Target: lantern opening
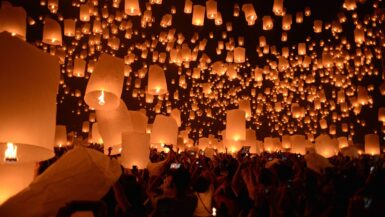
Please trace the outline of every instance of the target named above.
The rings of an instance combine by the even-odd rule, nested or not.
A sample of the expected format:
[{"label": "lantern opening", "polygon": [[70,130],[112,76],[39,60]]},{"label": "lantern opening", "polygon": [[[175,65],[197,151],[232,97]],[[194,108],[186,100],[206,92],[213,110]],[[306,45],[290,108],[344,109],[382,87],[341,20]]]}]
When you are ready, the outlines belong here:
[{"label": "lantern opening", "polygon": [[17,146],[10,142],[8,142],[7,145],[7,149],[5,150],[4,157],[4,162],[17,162]]}]

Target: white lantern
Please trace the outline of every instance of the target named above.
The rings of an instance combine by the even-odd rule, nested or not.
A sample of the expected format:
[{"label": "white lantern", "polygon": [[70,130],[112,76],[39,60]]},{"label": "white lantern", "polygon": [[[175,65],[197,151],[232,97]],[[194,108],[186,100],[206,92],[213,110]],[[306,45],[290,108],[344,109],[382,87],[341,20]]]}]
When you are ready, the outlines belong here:
[{"label": "white lantern", "polygon": [[272,10],[275,15],[278,16],[282,16],[284,11],[283,2],[283,0],[274,0],[273,6],[273,10]]},{"label": "white lantern", "polygon": [[174,118],[179,128],[181,125],[181,115],[180,110],[175,108],[175,109],[172,110],[170,116]]},{"label": "white lantern", "polygon": [[245,140],[246,138],[246,121],[245,117],[246,117],[245,111],[238,109],[234,109],[236,110],[229,110],[227,111],[226,120],[226,140],[238,141]]},{"label": "white lantern", "polygon": [[217,2],[213,0],[209,0],[207,1],[206,2],[207,14],[207,18],[210,19],[215,19],[217,15]]},{"label": "white lantern", "polygon": [[65,19],[64,22],[64,35],[68,37],[74,37],[75,35],[76,28],[76,24],[75,20],[71,19]]},{"label": "white lantern", "polygon": [[121,163],[125,168],[132,169],[134,165],[139,169],[145,169],[149,161],[150,150],[149,139],[149,135],[145,133],[124,132],[122,135],[122,144]]},{"label": "white lantern", "polygon": [[315,148],[316,152],[326,158],[332,157],[338,153],[338,142],[336,139],[334,140],[331,139],[329,135],[323,134],[322,134],[316,138],[315,141]]},{"label": "white lantern", "polygon": [[45,21],[43,31],[43,39],[42,41],[47,44],[53,45],[57,45],[61,46],[62,44],[62,33],[60,24],[54,20],[50,18],[46,18]]},{"label": "white lantern", "polygon": [[269,137],[265,137],[264,140],[264,150],[268,152],[272,152],[281,150],[282,146],[281,145],[280,139],[278,138]]},{"label": "white lantern", "polygon": [[164,71],[160,66],[155,64],[156,65],[152,65],[149,67],[148,78],[148,93],[152,94],[153,95],[162,95],[167,93],[168,92],[167,88],[167,84],[165,75]]},{"label": "white lantern", "polygon": [[306,153],[306,140],[305,136],[301,135],[292,135],[294,136],[290,136],[291,149],[290,152],[293,153],[305,155]]},{"label": "white lantern", "polygon": [[200,5],[194,5],[193,8],[192,25],[198,26],[202,26],[204,25],[205,11],[205,7]]},{"label": "white lantern", "polygon": [[339,137],[338,136],[337,141],[338,139],[339,149],[342,149],[349,146],[349,144],[347,138],[348,137]]},{"label": "white lantern", "polygon": [[245,115],[246,119],[249,119],[251,116],[251,111],[250,100],[246,99],[244,100],[240,100],[239,103],[239,109],[245,111],[246,117]]},{"label": "white lantern", "polygon": [[152,131],[150,138],[150,144],[158,145],[165,144],[169,144],[176,145],[177,143],[178,127],[176,122],[172,117],[168,117],[163,115],[157,115],[153,124]]},{"label": "white lantern", "polygon": [[4,8],[0,8],[0,33],[4,31],[11,33],[11,35],[16,36],[25,41],[26,39],[26,22],[27,16],[25,10],[21,7],[8,7]]},{"label": "white lantern", "polygon": [[103,144],[103,140],[99,130],[98,123],[94,123],[92,126],[92,138],[91,143],[99,144]]},{"label": "white lantern", "polygon": [[58,125],[56,126],[55,137],[55,146],[58,147],[66,146],[67,144],[67,133],[66,126],[64,125]]},{"label": "white lantern", "polygon": [[274,24],[273,23],[273,18],[272,20],[271,16],[265,16],[262,18],[263,24],[263,30],[267,30],[265,31],[273,29]]},{"label": "white lantern", "polygon": [[84,77],[85,72],[86,68],[86,62],[83,60],[79,58],[76,58],[74,64],[73,75],[77,77]]},{"label": "white lantern", "polygon": [[283,135],[281,141],[282,139],[282,148],[285,149],[290,149],[291,147],[291,136],[289,135]]},{"label": "white lantern", "polygon": [[378,121],[383,122],[384,125],[385,123],[385,109],[384,107],[380,107],[382,108],[379,108],[378,113]]},{"label": "white lantern", "polygon": [[245,61],[245,50],[246,52],[245,48],[241,47],[238,47],[234,48],[234,62],[237,63],[244,63]]},{"label": "white lantern", "polygon": [[130,16],[140,16],[141,14],[141,12],[139,4],[139,0],[125,0],[125,13]]},{"label": "white lantern", "polygon": [[244,11],[246,22],[247,20],[248,25],[254,25],[257,18],[257,15],[254,9],[253,4],[249,3],[245,4],[243,4],[242,7],[243,13]]},{"label": "white lantern", "polygon": [[86,91],[84,99],[87,104],[92,108],[99,110],[112,110],[117,108],[120,103],[120,99],[123,87],[124,73],[124,64],[123,60],[106,54],[102,54],[99,59],[95,66],[94,72],[92,73],[87,85]]},{"label": "white lantern", "polygon": [[34,162],[51,158],[54,155],[53,150],[53,144],[55,136],[56,116],[56,100],[59,84],[60,68],[58,60],[54,57],[41,51],[34,46],[26,43],[20,39],[12,36],[8,33],[0,33],[0,129],[0,160],[4,159],[4,152],[8,143],[12,143],[17,146],[17,160],[20,162]]},{"label": "white lantern", "polygon": [[365,137],[365,153],[368,154],[372,155],[376,155],[380,154],[380,146],[379,139],[378,135],[374,134],[366,134]]},{"label": "white lantern", "polygon": [[147,125],[148,119],[144,112],[138,111],[130,111],[132,110],[128,111],[128,112],[131,118],[133,128],[133,132],[140,133],[145,133],[147,129]]}]

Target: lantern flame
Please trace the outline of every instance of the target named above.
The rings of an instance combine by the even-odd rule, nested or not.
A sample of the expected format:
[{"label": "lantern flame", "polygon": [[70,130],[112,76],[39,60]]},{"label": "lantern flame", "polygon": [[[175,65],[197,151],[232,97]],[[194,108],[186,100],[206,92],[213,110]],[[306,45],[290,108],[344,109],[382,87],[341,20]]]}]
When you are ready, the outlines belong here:
[{"label": "lantern flame", "polygon": [[7,149],[5,150],[4,157],[4,161],[7,162],[13,162],[17,161],[17,146],[10,142],[8,143],[7,144]]},{"label": "lantern flame", "polygon": [[101,94],[98,98],[98,104],[101,105],[105,105],[106,101],[105,103],[105,97],[104,92],[102,89]]}]

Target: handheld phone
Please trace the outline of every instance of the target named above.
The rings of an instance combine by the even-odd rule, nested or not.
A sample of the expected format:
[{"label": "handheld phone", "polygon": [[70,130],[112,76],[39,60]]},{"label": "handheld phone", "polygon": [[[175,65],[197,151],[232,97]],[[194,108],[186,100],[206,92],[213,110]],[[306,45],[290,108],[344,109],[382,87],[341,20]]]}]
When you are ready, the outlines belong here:
[{"label": "handheld phone", "polygon": [[190,155],[194,156],[196,154],[194,153],[196,152],[192,151],[191,150]]},{"label": "handheld phone", "polygon": [[241,150],[241,153],[244,154],[249,154],[250,152],[250,148],[252,147],[248,146],[243,146]]},{"label": "handheld phone", "polygon": [[179,169],[181,165],[180,163],[171,163],[170,168],[171,169]]}]

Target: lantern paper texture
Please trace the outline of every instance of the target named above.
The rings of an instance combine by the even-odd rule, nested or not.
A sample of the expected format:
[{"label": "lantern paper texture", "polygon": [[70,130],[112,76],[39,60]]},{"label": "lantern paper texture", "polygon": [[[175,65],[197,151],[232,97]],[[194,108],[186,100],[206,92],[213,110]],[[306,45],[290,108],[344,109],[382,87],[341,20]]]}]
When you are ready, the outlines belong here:
[{"label": "lantern paper texture", "polygon": [[176,145],[177,143],[178,127],[176,122],[172,117],[168,117],[163,115],[157,115],[155,118],[152,129],[152,131],[150,139],[150,144],[169,144]]},{"label": "lantern paper texture", "polygon": [[378,135],[374,134],[369,134],[365,135],[365,152],[366,154],[375,155],[380,154],[380,148],[379,139]]},{"label": "lantern paper texture", "polygon": [[53,145],[55,136],[56,116],[56,96],[58,89],[60,69],[58,59],[48,54],[44,53],[32,45],[30,45],[8,33],[0,33],[0,40],[0,128],[0,158],[3,159],[3,155],[6,143],[11,142],[17,146],[18,150],[18,161],[36,161],[48,159],[53,156]]},{"label": "lantern paper texture", "polygon": [[56,126],[55,137],[55,146],[59,147],[64,146],[67,144],[67,133],[66,126],[64,125],[58,125]]},{"label": "lantern paper texture", "polygon": [[227,111],[226,120],[226,137],[224,137],[228,140],[236,141],[245,140],[246,138],[246,126],[245,111],[238,109],[234,109],[236,110],[231,110]]},{"label": "lantern paper texture", "polygon": [[6,31],[16,36],[25,41],[26,39],[26,18],[27,16],[25,10],[21,7],[7,7],[5,8],[1,8],[0,11],[0,33],[4,31]]},{"label": "lantern paper texture", "polygon": [[149,161],[150,150],[149,139],[149,135],[145,133],[127,132],[122,133],[122,153],[121,164],[126,168],[130,169],[134,166],[137,166],[138,169],[145,169]]}]

